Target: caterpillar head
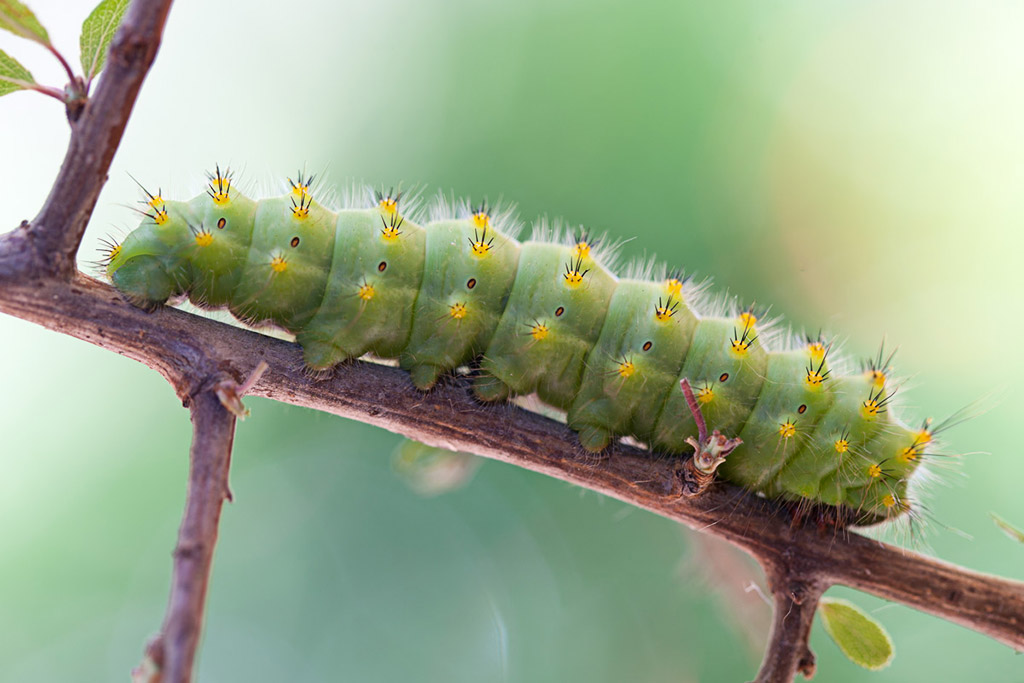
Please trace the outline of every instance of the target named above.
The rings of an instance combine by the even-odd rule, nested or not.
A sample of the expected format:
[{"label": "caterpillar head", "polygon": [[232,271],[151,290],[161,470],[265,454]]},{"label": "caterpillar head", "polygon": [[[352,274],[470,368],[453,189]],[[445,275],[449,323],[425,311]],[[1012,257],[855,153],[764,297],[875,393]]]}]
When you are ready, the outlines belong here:
[{"label": "caterpillar head", "polygon": [[135,230],[130,233],[122,243],[113,247],[109,252],[106,273],[112,284],[132,302],[143,307],[153,307],[185,292],[191,280],[191,269],[185,250],[201,238],[199,233],[189,225],[185,210],[187,205],[174,202],[160,203]]}]

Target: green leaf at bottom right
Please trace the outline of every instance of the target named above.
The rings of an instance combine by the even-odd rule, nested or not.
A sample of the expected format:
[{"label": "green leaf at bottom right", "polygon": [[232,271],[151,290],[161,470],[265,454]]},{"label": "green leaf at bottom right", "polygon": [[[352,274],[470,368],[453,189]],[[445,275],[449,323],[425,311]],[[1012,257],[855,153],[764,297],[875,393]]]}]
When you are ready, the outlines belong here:
[{"label": "green leaf at bottom right", "polygon": [[849,659],[860,666],[870,670],[879,670],[889,665],[894,657],[893,641],[882,625],[857,606],[845,600],[828,598],[824,598],[819,603],[818,612],[821,617],[824,628],[840,649]]}]

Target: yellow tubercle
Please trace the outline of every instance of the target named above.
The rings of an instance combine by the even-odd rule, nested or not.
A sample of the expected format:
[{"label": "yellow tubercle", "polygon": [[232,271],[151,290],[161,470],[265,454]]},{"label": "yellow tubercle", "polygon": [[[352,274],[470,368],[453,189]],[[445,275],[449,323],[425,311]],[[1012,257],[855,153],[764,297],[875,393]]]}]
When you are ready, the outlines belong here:
[{"label": "yellow tubercle", "polygon": [[893,507],[897,504],[896,498],[891,494],[886,494],[882,499],[882,504],[885,508],[889,509]]},{"label": "yellow tubercle", "polygon": [[157,194],[150,197],[150,199],[146,202],[151,208],[155,209],[159,209],[164,206],[164,201],[161,195]]},{"label": "yellow tubercle", "polygon": [[866,419],[872,419],[876,417],[880,411],[881,407],[878,400],[874,398],[870,398],[861,404],[861,414]]},{"label": "yellow tubercle", "polygon": [[287,179],[292,189],[292,194],[299,199],[300,204],[307,203],[306,200],[312,198],[311,190],[315,175],[306,176],[303,171],[298,171],[297,180],[290,178]]},{"label": "yellow tubercle", "polygon": [[849,441],[844,438],[839,438],[834,443],[834,448],[837,453],[841,454],[846,453],[849,449]]},{"label": "yellow tubercle", "polygon": [[[382,226],[382,239],[387,242],[396,241],[402,233],[401,230],[404,220],[396,213],[392,213],[389,220],[381,216]],[[396,201],[389,198],[388,199],[393,202]],[[382,205],[385,200],[381,200]]]},{"label": "yellow tubercle", "polygon": [[168,213],[165,207],[164,209],[161,203],[160,208],[154,207],[154,211],[153,218],[155,224],[159,226],[165,224],[169,219]]},{"label": "yellow tubercle", "polygon": [[710,387],[706,386],[700,389],[699,389],[696,395],[698,401],[702,404],[707,404],[711,402],[714,398],[714,390]]},{"label": "yellow tubercle", "polygon": [[[471,245],[471,252],[475,257],[482,258],[487,256],[490,252],[493,246],[494,237],[488,237],[487,230],[487,222],[481,226],[477,223],[478,227],[483,228],[479,230],[474,229],[474,238],[468,238]],[[483,214],[474,214],[474,222],[477,222],[476,217],[482,215],[487,216]]]},{"label": "yellow tubercle", "polygon": [[491,218],[489,214],[483,211],[479,211],[473,214],[472,218],[474,225],[478,228],[486,228],[490,227]]},{"label": "yellow tubercle", "polygon": [[589,256],[591,249],[591,245],[584,240],[580,240],[575,246],[573,252],[574,256],[578,258],[585,258]]},{"label": "yellow tubercle", "polygon": [[821,372],[813,369],[808,369],[806,375],[805,380],[807,385],[812,388],[820,388],[822,385],[825,379]]},{"label": "yellow tubercle", "polygon": [[200,247],[204,247],[208,246],[213,243],[214,238],[211,232],[201,231],[195,235],[195,240],[196,244]]},{"label": "yellow tubercle", "polygon": [[389,214],[393,214],[397,212],[398,208],[398,203],[396,199],[390,196],[387,196],[380,199],[378,203],[379,209]]},{"label": "yellow tubercle", "polygon": [[903,462],[909,462],[917,460],[920,456],[924,455],[926,447],[934,438],[932,432],[928,430],[931,423],[931,418],[925,421],[925,426],[917,431],[913,442],[908,446],[901,450],[898,457]]},{"label": "yellow tubercle", "polygon": [[466,305],[460,302],[451,305],[449,312],[450,316],[454,319],[459,320],[463,319],[466,315],[467,311]]},{"label": "yellow tubercle", "polygon": [[666,281],[665,286],[666,291],[670,297],[680,297],[683,285],[682,281],[677,278],[671,278]]},{"label": "yellow tubercle", "polygon": [[882,472],[881,466],[878,464],[873,464],[868,467],[867,472],[869,476],[873,478],[877,478],[881,476]]},{"label": "yellow tubercle", "polygon": [[657,304],[655,307],[655,317],[658,322],[667,322],[673,317],[677,310],[679,305],[677,302],[673,302],[672,295],[670,295],[664,303],[660,296]]},{"label": "yellow tubercle", "polygon": [[826,349],[824,342],[819,341],[808,343],[807,348],[811,361],[816,363],[825,359]]},{"label": "yellow tubercle", "polygon": [[220,205],[226,205],[230,200],[230,190],[231,186],[228,178],[221,176],[211,180],[209,188],[209,193],[215,204]]},{"label": "yellow tubercle", "polygon": [[115,245],[108,251],[108,261],[113,261],[119,256],[122,251],[122,247],[119,245]]},{"label": "yellow tubercle", "polygon": [[884,387],[887,378],[885,373],[879,370],[869,370],[867,373],[870,380],[874,387],[880,389]]},{"label": "yellow tubercle", "polygon": [[[305,191],[301,191],[297,193],[298,197],[298,201],[293,197],[291,201],[292,206],[291,211],[294,218],[300,220],[308,218],[313,199],[311,195]],[[300,179],[299,187],[305,187]],[[292,183],[293,187],[297,187],[295,183]]]},{"label": "yellow tubercle", "polygon": [[732,340],[730,349],[736,356],[741,357],[745,356],[749,350],[751,343],[750,341],[740,340]]},{"label": "yellow tubercle", "polygon": [[796,433],[795,423],[788,420],[779,426],[779,435],[784,438],[788,438],[793,437]]},{"label": "yellow tubercle", "polygon": [[737,317],[742,326],[742,330],[734,329],[732,341],[731,339],[730,349],[737,358],[741,358],[745,356],[757,338],[757,334],[754,326],[758,320],[751,312],[747,311],[742,313]]},{"label": "yellow tubercle", "polygon": [[565,264],[565,272],[563,275],[563,280],[565,285],[570,288],[574,288],[580,285],[583,281],[585,276],[589,271],[589,269],[583,269],[583,259],[578,256],[575,260],[571,260]]},{"label": "yellow tubercle", "polygon": [[541,323],[537,323],[532,326],[531,331],[531,335],[535,340],[539,341],[544,339],[548,336],[549,332],[549,328],[545,325]]},{"label": "yellow tubercle", "polygon": [[270,265],[273,272],[278,273],[284,272],[287,268],[287,261],[284,256],[280,255],[273,257]]},{"label": "yellow tubercle", "polygon": [[925,443],[918,443],[916,440],[914,443],[900,451],[899,455],[899,459],[904,462],[909,462],[917,460],[924,452]]},{"label": "yellow tubercle", "polygon": [[368,301],[374,298],[375,294],[375,289],[371,284],[365,283],[360,286],[357,292],[359,298],[364,301]]},{"label": "yellow tubercle", "polygon": [[617,371],[620,377],[627,378],[636,373],[636,365],[630,360],[626,360],[618,364]]},{"label": "yellow tubercle", "polygon": [[223,205],[228,203],[230,199],[231,182],[232,174],[231,170],[227,169],[222,173],[218,164],[214,173],[208,175],[209,183],[207,193],[217,205]]}]

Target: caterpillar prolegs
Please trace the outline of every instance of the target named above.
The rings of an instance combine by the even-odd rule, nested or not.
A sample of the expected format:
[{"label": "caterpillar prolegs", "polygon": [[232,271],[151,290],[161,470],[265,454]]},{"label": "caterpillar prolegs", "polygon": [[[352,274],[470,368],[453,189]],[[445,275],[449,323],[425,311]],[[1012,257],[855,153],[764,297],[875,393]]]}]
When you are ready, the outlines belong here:
[{"label": "caterpillar prolegs", "polygon": [[358,206],[332,211],[314,199],[312,181],[300,175],[287,195],[255,201],[241,193],[218,167],[204,193],[186,203],[147,193],[146,218],[122,243],[111,247],[105,269],[115,287],[137,305],[153,306],[184,295],[200,306],[223,307],[248,324],[272,323],[295,335],[310,369],[324,369],[365,354],[397,359],[419,389],[429,390],[443,374],[474,363],[473,392],[487,402],[535,392],[543,402],[567,412],[567,421],[587,450],[600,451],[618,436],[631,436],[666,454],[686,454],[699,429],[679,382],[688,380],[707,426],[743,441],[718,470],[721,477],[769,497],[833,505],[858,524],[874,523],[912,510],[907,487],[936,432],[928,422],[914,429],[895,417],[889,405],[895,391],[883,353],[855,371],[843,373],[829,342],[820,337],[797,339],[775,332],[760,312],[708,301],[703,286],[682,275],[644,264],[613,273],[608,249],[584,233],[573,234],[540,221],[527,241],[515,240],[517,229],[507,212],[440,201],[431,220],[423,222],[399,206],[400,194],[379,192]]}]

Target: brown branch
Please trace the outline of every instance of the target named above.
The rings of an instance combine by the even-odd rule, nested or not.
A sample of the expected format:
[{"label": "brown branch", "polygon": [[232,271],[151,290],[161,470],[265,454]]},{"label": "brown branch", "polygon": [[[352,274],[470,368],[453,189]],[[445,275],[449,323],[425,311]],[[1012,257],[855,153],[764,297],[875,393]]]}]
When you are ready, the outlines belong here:
[{"label": "brown branch", "polygon": [[231,499],[228,483],[229,466],[236,419],[221,403],[214,386],[209,386],[193,397],[189,404],[193,427],[193,439],[190,454],[191,462],[186,505],[175,551],[171,593],[161,633],[150,641],[146,649],[147,661],[136,672],[137,679],[162,683],[187,683],[191,680],[193,663],[198,646],[211,567],[223,501]]},{"label": "brown branch", "polygon": [[811,629],[819,600],[827,586],[816,580],[805,580],[799,573],[772,563],[765,563],[767,579],[774,596],[774,615],[769,644],[755,683],[785,683],[793,680],[798,672],[806,678],[812,678],[816,670],[815,657],[809,646]]},{"label": "brown branch", "polygon": [[23,223],[20,228],[0,238],[0,271],[17,269],[34,276],[45,274],[70,279],[75,272],[75,255],[119,144],[142,83],[157,53],[163,28],[172,0],[133,0],[111,44],[108,57],[95,94],[71,123],[71,136],[66,156],[46,202],[31,224]]},{"label": "brown branch", "polygon": [[793,574],[823,587],[839,583],[903,603],[978,631],[1018,650],[1024,650],[1024,583],[979,574],[851,533],[823,534],[814,528],[796,527],[775,505],[732,486],[718,483],[696,498],[679,497],[675,460],[653,458],[646,452],[618,443],[601,459],[586,455],[567,426],[514,406],[483,406],[474,400],[463,381],[454,381],[425,394],[416,390],[403,370],[361,361],[342,365],[331,380],[317,381],[304,373],[300,348],[294,344],[173,309],[147,313],[127,304],[108,285],[80,276],[73,282],[0,283],[0,310],[139,360],[166,376],[182,398],[194,394],[197,369],[209,375],[221,370],[239,382],[263,360],[271,367],[250,393],[370,423],[429,444],[475,453],[549,475],[616,498],[727,539],[765,562],[788,567]]}]

